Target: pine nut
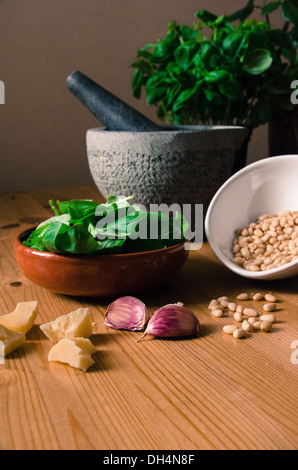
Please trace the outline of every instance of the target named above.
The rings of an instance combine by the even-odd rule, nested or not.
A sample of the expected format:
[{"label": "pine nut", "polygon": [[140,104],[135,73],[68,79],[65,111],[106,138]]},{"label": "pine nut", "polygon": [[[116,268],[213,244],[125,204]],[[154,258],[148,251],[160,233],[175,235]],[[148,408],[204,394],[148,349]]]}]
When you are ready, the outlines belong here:
[{"label": "pine nut", "polygon": [[290,240],[289,243],[289,248],[292,252],[296,249],[296,245],[295,240]]},{"label": "pine nut", "polygon": [[259,321],[254,322],[253,324],[253,328],[258,330],[258,328],[259,330],[262,323],[263,322],[259,320]]},{"label": "pine nut", "polygon": [[238,306],[237,304],[236,311],[236,312],[241,313],[242,315],[244,307],[243,306],[239,304]]},{"label": "pine nut", "polygon": [[245,319],[242,323],[241,327],[243,327],[241,328],[247,332],[250,332],[252,329],[252,325],[246,320]]},{"label": "pine nut", "polygon": [[260,330],[266,332],[270,331],[272,328],[272,323],[268,321],[262,321],[260,326]]},{"label": "pine nut", "polygon": [[240,252],[243,258],[245,258],[247,260],[251,259],[250,258],[250,254],[249,250],[247,246],[243,247],[240,251]]},{"label": "pine nut", "polygon": [[267,303],[269,304],[265,304],[263,307],[263,310],[267,312],[270,312],[276,309],[276,304],[274,303]]},{"label": "pine nut", "polygon": [[227,334],[232,335],[236,329],[237,329],[239,328],[235,325],[226,325],[223,327],[223,331]]},{"label": "pine nut", "polygon": [[254,309],[250,308],[244,308],[243,313],[243,314],[247,316],[256,317],[258,316],[258,312]]},{"label": "pine nut", "polygon": [[263,255],[265,253],[265,249],[263,248],[259,248],[255,250],[254,254],[257,255]]},{"label": "pine nut", "polygon": [[261,293],[257,293],[253,295],[253,300],[258,301],[262,300],[263,299],[263,295]]},{"label": "pine nut", "polygon": [[249,295],[246,293],[242,293],[238,295],[237,298],[239,300],[247,300],[249,299]]},{"label": "pine nut", "polygon": [[242,338],[246,336],[246,331],[242,329],[239,328],[237,329],[233,332],[233,337],[238,339]]},{"label": "pine nut", "polygon": [[220,309],[214,309],[216,310],[212,310],[211,313],[213,316],[218,317],[222,317],[223,315],[223,311]]},{"label": "pine nut", "polygon": [[262,237],[263,233],[263,231],[259,229],[255,229],[254,231],[254,235],[258,237]]},{"label": "pine nut", "polygon": [[236,256],[234,259],[234,262],[239,265],[243,265],[243,264],[245,260],[245,259],[240,256]]},{"label": "pine nut", "polygon": [[228,301],[228,297],[226,296],[222,296],[218,298],[217,297],[217,301],[220,303],[222,301]]},{"label": "pine nut", "polygon": [[261,271],[270,270],[282,265],[284,265],[292,261],[294,256],[298,255],[297,246],[295,242],[298,238],[298,218],[295,211],[284,211],[277,214],[267,215],[261,215],[256,221],[251,223],[246,227],[239,228],[236,232],[236,237],[233,242],[233,246],[232,251],[234,255],[234,262],[245,269],[251,271]]},{"label": "pine nut", "polygon": [[276,318],[274,314],[264,314],[260,316],[260,320],[264,321],[268,321],[272,323],[274,323],[276,320]]},{"label": "pine nut", "polygon": [[236,310],[236,303],[230,302],[228,305],[228,309],[233,312],[237,311]]},{"label": "pine nut", "polygon": [[269,301],[270,302],[276,302],[276,298],[273,294],[269,293],[265,295],[265,300]]},{"label": "pine nut", "polygon": [[214,299],[210,301],[208,308],[211,309],[212,306],[215,305],[219,305],[218,301]]},{"label": "pine nut", "polygon": [[216,310],[222,310],[225,308],[220,304],[214,304],[210,306],[210,309],[211,311]]},{"label": "pine nut", "polygon": [[239,252],[240,250],[240,248],[238,244],[235,244],[233,248],[233,253],[235,254]]},{"label": "pine nut", "polygon": [[242,313],[238,312],[235,312],[234,317],[235,320],[239,322],[243,321],[243,317]]},{"label": "pine nut", "polygon": [[260,267],[253,263],[252,263],[249,268],[250,271],[254,271],[255,272],[260,271]]},{"label": "pine nut", "polygon": [[249,317],[247,321],[251,324],[249,325],[254,325],[254,323],[256,323],[258,321],[256,317]]}]

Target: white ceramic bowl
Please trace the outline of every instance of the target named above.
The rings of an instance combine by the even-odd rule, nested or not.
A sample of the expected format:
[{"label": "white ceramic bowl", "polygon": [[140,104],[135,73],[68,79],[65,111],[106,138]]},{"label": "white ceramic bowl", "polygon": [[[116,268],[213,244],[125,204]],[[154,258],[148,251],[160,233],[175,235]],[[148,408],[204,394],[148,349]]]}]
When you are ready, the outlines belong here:
[{"label": "white ceramic bowl", "polygon": [[236,229],[247,226],[261,215],[268,213],[275,213],[285,210],[298,210],[298,155],[284,155],[282,156],[269,157],[249,165],[235,174],[224,183],[214,196],[207,211],[205,222],[205,230],[208,241],[215,254],[230,270],[244,277],[265,280],[280,279],[298,275],[298,260],[292,262],[280,267],[266,271],[251,272],[233,262],[232,247]]}]

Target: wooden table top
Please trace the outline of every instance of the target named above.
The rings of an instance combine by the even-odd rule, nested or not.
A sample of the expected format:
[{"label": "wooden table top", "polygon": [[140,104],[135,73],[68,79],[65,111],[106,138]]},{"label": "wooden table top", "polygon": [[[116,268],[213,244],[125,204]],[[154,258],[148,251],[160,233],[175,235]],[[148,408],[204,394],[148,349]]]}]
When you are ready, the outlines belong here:
[{"label": "wooden table top", "polygon": [[[298,449],[298,421],[297,398],[298,372],[298,277],[280,281],[251,281],[231,273],[217,259],[206,242],[200,250],[191,252],[188,261],[178,275],[165,285],[137,296],[146,304],[151,312],[167,303],[182,302],[196,314],[201,324],[198,337],[184,340],[164,340],[147,337],[136,344],[138,333],[113,330],[103,324],[107,304],[97,299],[79,299],[56,294],[38,287],[26,279],[18,267],[13,255],[12,240],[15,235],[52,215],[48,205],[48,199],[68,200],[78,198],[88,198],[100,201],[101,197],[94,187],[81,187],[64,189],[6,193],[0,196],[0,290],[1,314],[12,312],[19,301],[39,300],[39,312],[35,325],[28,333],[24,346],[10,354],[0,366],[0,449],[5,450],[142,450],[257,449]],[[81,306],[89,307],[96,326],[96,334],[91,338],[98,351],[93,356],[96,362],[86,373],[63,364],[48,362],[47,355],[52,345],[37,326]],[[278,299],[277,321],[270,333],[255,332],[242,339],[236,339],[222,332],[223,326],[235,322],[232,316],[213,317],[208,308],[211,299],[226,295],[233,301],[240,292],[273,292]],[[253,305],[262,311],[261,302],[247,301],[246,304]]]}]

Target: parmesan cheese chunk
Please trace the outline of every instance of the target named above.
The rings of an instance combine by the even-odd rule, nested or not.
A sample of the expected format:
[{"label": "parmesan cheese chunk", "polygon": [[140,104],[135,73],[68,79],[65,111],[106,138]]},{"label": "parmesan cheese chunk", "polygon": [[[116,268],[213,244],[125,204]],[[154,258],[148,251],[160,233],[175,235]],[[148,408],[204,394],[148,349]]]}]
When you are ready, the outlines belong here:
[{"label": "parmesan cheese chunk", "polygon": [[79,308],[74,311],[64,315],[59,316],[54,320],[44,324],[40,325],[40,328],[44,333],[51,341],[55,343],[65,338],[74,338],[79,337],[88,338],[92,333],[92,322],[90,313],[88,308]]},{"label": "parmesan cheese chunk", "polygon": [[6,356],[17,348],[23,345],[23,344],[25,340],[25,336],[23,333],[19,332],[9,329],[3,325],[0,325],[0,357],[2,356]]},{"label": "parmesan cheese chunk", "polygon": [[9,329],[19,332],[25,335],[33,326],[38,313],[38,301],[30,301],[28,302],[24,302],[18,303],[14,311],[8,314],[2,315],[0,317],[0,324],[3,325]]},{"label": "parmesan cheese chunk", "polygon": [[90,340],[86,338],[64,338],[54,345],[49,352],[48,357],[48,361],[56,361],[69,364],[71,366],[86,371],[89,367],[95,363],[91,355],[97,351],[97,350]]}]

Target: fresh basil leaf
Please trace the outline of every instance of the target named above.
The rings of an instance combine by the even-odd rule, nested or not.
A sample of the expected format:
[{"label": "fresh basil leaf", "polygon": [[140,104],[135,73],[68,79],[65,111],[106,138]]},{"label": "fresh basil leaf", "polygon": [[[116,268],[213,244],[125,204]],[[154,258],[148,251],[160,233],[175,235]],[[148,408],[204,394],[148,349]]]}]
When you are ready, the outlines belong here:
[{"label": "fresh basil leaf", "polygon": [[182,25],[180,26],[179,27],[179,37],[182,37],[184,41],[196,41],[198,37],[198,33],[195,29],[190,27],[186,25]]},{"label": "fresh basil leaf", "polygon": [[156,44],[154,46],[152,54],[153,58],[159,63],[166,62],[170,56],[174,53],[176,46],[169,38],[167,38],[163,40],[158,40]]},{"label": "fresh basil leaf", "polygon": [[195,64],[198,65],[202,65],[208,70],[214,71],[218,66],[218,65],[222,63],[222,59],[223,59],[220,51],[218,47],[215,43],[211,42],[206,42],[204,43],[203,43],[200,50],[197,54],[194,59]]},{"label": "fresh basil leaf", "polygon": [[293,47],[293,43],[291,38],[287,32],[282,30],[276,29],[271,29],[271,30],[267,32],[267,36],[273,47],[276,43],[277,44],[281,47],[289,48]]},{"label": "fresh basil leaf", "polygon": [[83,225],[79,224],[67,227],[67,230],[63,229],[58,232],[54,241],[54,246],[58,252],[75,253],[79,254],[92,253],[98,249],[98,243],[90,233]]},{"label": "fresh basil leaf", "polygon": [[206,82],[215,83],[220,83],[231,80],[232,79],[232,75],[229,71],[223,70],[214,70],[216,71],[211,71],[206,74],[204,78]]},{"label": "fresh basil leaf", "polygon": [[218,84],[218,90],[225,96],[230,99],[240,101],[243,97],[243,91],[242,87],[239,82],[233,79],[230,80],[226,82],[223,82]]},{"label": "fresh basil leaf", "polygon": [[199,44],[192,42],[189,41],[182,44],[175,50],[174,55],[176,61],[178,65],[180,65],[185,71],[191,65],[194,55],[197,51],[199,48]]},{"label": "fresh basil leaf", "polygon": [[45,227],[43,226],[48,225],[51,223],[57,221],[57,222],[61,222],[67,225],[69,225],[71,218],[69,214],[62,214],[60,215],[56,215],[40,223],[35,231],[35,232],[40,228]]},{"label": "fresh basil leaf", "polygon": [[172,88],[168,88],[167,91],[166,99],[165,100],[165,104],[170,107],[176,99],[181,91],[182,84],[178,83],[174,86]]},{"label": "fresh basil leaf", "polygon": [[163,99],[164,96],[166,96],[167,89],[167,85],[165,81],[166,77],[166,76],[165,72],[161,75],[154,75],[153,77],[149,78],[146,84],[146,100],[148,104],[155,104],[159,101]]},{"label": "fresh basil leaf", "polygon": [[130,67],[134,67],[136,68],[141,72],[145,74],[150,74],[151,72],[152,66],[151,68],[150,64],[143,59],[138,59],[130,65],[132,66]]},{"label": "fresh basil leaf", "polygon": [[288,95],[290,86],[290,80],[285,76],[276,76],[273,80],[270,80],[267,86],[263,87],[270,93],[277,95],[283,94]]},{"label": "fresh basil leaf", "polygon": [[200,10],[196,12],[194,16],[200,18],[204,23],[213,22],[217,19],[217,16],[206,10]]},{"label": "fresh basil leaf", "polygon": [[250,16],[253,11],[254,7],[253,5],[253,1],[249,1],[247,6],[243,8],[228,16],[228,21],[232,22],[233,21],[238,20],[243,21]]},{"label": "fresh basil leaf", "polygon": [[176,111],[183,107],[186,102],[196,93],[198,88],[198,84],[195,85],[195,86],[189,89],[183,91],[179,94],[174,103],[173,107],[173,111]]},{"label": "fresh basil leaf", "polygon": [[69,201],[64,201],[62,202],[58,200],[57,205],[62,213],[70,215],[71,219],[75,220],[80,219],[95,213],[96,207],[97,209],[98,204],[91,200],[84,200],[77,199]]},{"label": "fresh basil leaf", "polygon": [[238,55],[239,51],[244,47],[247,41],[247,38],[245,34],[244,37],[242,32],[234,32],[231,34],[227,35],[224,39],[222,43],[223,49],[229,53],[229,55],[234,57]]},{"label": "fresh basil leaf", "polygon": [[290,1],[285,0],[282,4],[282,13],[285,20],[294,23],[294,25],[297,25],[298,23],[298,9],[297,5],[296,5]]},{"label": "fresh basil leaf", "polygon": [[24,241],[23,242],[24,245],[30,247],[34,249],[43,250],[41,251],[45,250],[45,248],[42,239],[42,235],[46,229],[49,224],[45,222],[44,223],[41,227],[41,225],[31,232],[31,233],[28,238]]},{"label": "fresh basil leaf", "polygon": [[123,246],[126,241],[126,239],[106,239],[99,242],[96,250],[95,253],[100,254],[121,254],[123,251]]},{"label": "fresh basil leaf", "polygon": [[148,105],[155,104],[156,104],[161,101],[166,97],[167,92],[167,88],[165,85],[164,87],[154,88],[147,89],[146,94],[146,101]]},{"label": "fresh basil leaf", "polygon": [[245,55],[243,62],[243,66],[244,70],[252,75],[259,75],[266,71],[272,64],[273,60],[271,53],[268,49],[263,49],[259,48],[261,49],[256,49],[249,52]]},{"label": "fresh basil leaf", "polygon": [[204,93],[208,101],[209,101],[219,106],[221,106],[223,103],[223,97],[218,93],[212,90],[210,90],[206,88],[204,88]]},{"label": "fresh basil leaf", "polygon": [[46,228],[42,235],[42,241],[45,248],[47,250],[54,253],[59,253],[64,250],[59,249],[56,244],[58,235],[61,234],[65,233],[69,228],[69,226],[61,222],[56,220],[56,221],[51,222]]},{"label": "fresh basil leaf", "polygon": [[139,99],[141,96],[142,87],[143,83],[143,77],[144,75],[142,70],[138,69],[136,69],[134,73],[132,78],[132,82],[133,94],[135,98]]},{"label": "fresh basil leaf", "polygon": [[280,7],[281,3],[281,1],[274,1],[269,3],[262,8],[262,12],[260,13],[264,16],[266,16],[268,15]]}]

